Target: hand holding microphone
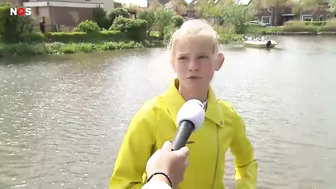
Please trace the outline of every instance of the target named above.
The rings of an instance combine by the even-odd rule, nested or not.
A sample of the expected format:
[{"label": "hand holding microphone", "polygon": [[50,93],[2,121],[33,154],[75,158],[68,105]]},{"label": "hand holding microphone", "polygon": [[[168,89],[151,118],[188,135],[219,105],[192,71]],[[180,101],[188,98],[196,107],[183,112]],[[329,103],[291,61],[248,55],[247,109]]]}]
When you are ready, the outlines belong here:
[{"label": "hand holding microphone", "polygon": [[[177,120],[178,130],[173,142],[165,142],[162,148],[155,152],[150,158],[147,163],[146,168],[146,172],[148,177],[148,181],[153,180],[160,181],[169,185],[173,188],[177,187],[183,179],[185,170],[187,166],[187,158],[189,153],[189,149],[185,145],[192,132],[199,129],[203,123],[205,115],[204,107],[202,103],[197,100],[193,99],[186,102],[180,109],[177,115]],[[149,189],[151,186],[146,184],[143,188]],[[155,187],[159,187],[158,185]]]},{"label": "hand holding microphone", "polygon": [[187,141],[192,133],[193,132],[199,129],[203,123],[205,118],[205,112],[203,103],[198,100],[194,99],[192,99],[185,102],[179,110],[177,116],[177,120],[178,130],[172,143],[172,149],[173,151],[178,150],[183,147],[184,147]]},{"label": "hand holding microphone", "polygon": [[[146,167],[146,171],[149,183],[155,181],[159,181],[168,185],[171,185],[172,188],[176,188],[184,178],[184,173],[187,166],[187,158],[190,150],[186,147],[184,147],[176,151],[171,150],[172,146],[171,142],[166,141],[163,145],[161,149],[157,150],[150,158],[147,163]],[[148,189],[152,187],[147,186],[141,189]],[[166,173],[167,177],[164,175]]]}]

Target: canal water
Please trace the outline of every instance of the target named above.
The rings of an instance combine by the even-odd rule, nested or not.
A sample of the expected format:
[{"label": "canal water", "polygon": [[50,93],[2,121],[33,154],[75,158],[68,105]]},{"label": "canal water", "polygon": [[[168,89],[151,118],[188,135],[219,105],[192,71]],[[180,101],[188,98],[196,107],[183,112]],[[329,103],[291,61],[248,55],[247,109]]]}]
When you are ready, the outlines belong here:
[{"label": "canal water", "polygon": [[[175,76],[171,69],[164,49],[140,49],[136,50],[113,51],[89,54],[78,54],[1,60],[0,69],[0,189],[14,188],[35,189],[80,189],[107,188],[118,150],[130,120],[142,103],[150,98],[163,92]],[[230,102],[244,118],[247,126],[247,134],[253,143],[259,164],[258,189],[285,189],[336,189],[336,75],[336,37],[273,37],[280,44],[273,50],[246,48],[239,46],[224,46],[220,49],[226,56],[226,61],[221,70],[217,72],[212,84],[217,96]],[[232,155],[228,151],[227,166],[224,180],[227,187],[234,188]]]}]

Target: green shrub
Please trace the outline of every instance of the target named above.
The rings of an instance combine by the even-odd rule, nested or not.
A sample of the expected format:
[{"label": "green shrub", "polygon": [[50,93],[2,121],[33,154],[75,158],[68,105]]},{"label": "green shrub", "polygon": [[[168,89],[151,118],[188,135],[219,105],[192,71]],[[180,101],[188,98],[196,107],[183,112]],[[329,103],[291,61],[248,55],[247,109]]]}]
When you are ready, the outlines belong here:
[{"label": "green shrub", "polygon": [[46,36],[44,34],[40,33],[24,33],[19,36],[19,38],[20,42],[27,43],[37,43],[46,42],[47,40]]},{"label": "green shrub", "polygon": [[126,10],[128,9],[122,8],[116,8],[115,10],[114,8],[108,16],[109,23],[110,27],[114,22],[115,19],[121,16],[125,18],[131,18],[131,14]]},{"label": "green shrub", "polygon": [[183,17],[182,17],[178,15],[172,17],[173,26],[178,28],[182,26],[183,22],[184,22]]},{"label": "green shrub", "polygon": [[46,34],[46,38],[47,38],[49,42],[60,42],[69,43],[90,42],[95,42],[112,41],[116,41],[127,40],[127,34],[123,33],[119,31],[103,31],[95,33],[75,32],[70,33],[56,32],[51,32]]},{"label": "green shrub", "polygon": [[221,44],[225,44],[238,41],[242,41],[243,40],[243,36],[238,34],[232,33],[219,33],[219,41]]},{"label": "green shrub", "polygon": [[318,26],[323,26],[327,24],[327,21],[304,21],[305,25]]},{"label": "green shrub", "polygon": [[272,26],[266,27],[252,26],[248,26],[246,33],[250,34],[254,34],[265,35],[268,33],[275,32],[282,32],[282,27],[276,26],[277,27]]},{"label": "green shrub", "polygon": [[308,22],[296,21],[290,21],[286,23],[282,30],[284,32],[302,32],[317,33],[318,31],[318,27],[316,26],[305,24]]},{"label": "green shrub", "polygon": [[286,26],[283,28],[283,32],[303,32],[316,33],[318,32],[318,28],[313,26],[296,26],[292,25],[294,26]]},{"label": "green shrub", "polygon": [[9,44],[4,46],[0,46],[0,57],[9,56],[23,56],[36,55],[40,55],[45,54],[45,49],[43,44],[39,44],[32,46],[30,44],[24,43],[18,43],[14,44]]},{"label": "green shrub", "polygon": [[131,39],[139,41],[139,40],[143,40],[146,36],[147,28],[147,23],[145,20],[137,19],[131,19],[122,17],[118,17],[114,22],[110,29],[111,30],[119,30],[119,31],[127,33],[127,34]]},{"label": "green shrub", "polygon": [[94,32],[99,32],[101,29],[96,22],[94,22],[90,20],[87,20],[82,22],[72,31],[77,32],[85,32],[89,33]]},{"label": "green shrub", "polygon": [[177,29],[177,28],[172,25],[170,25],[164,28],[164,41],[167,42],[169,41],[172,35]]},{"label": "green shrub", "polygon": [[112,50],[123,49],[140,48],[145,46],[141,43],[139,43],[132,41],[128,42],[116,42],[92,43],[72,43],[68,44],[59,42],[47,43],[33,44],[33,45],[25,43],[20,43],[4,45],[0,45],[0,57],[23,56],[39,55],[50,54],[56,54],[77,53],[84,52],[84,53],[97,51]]},{"label": "green shrub", "polygon": [[327,21],[326,25],[322,26],[320,29],[321,32],[336,32],[336,19],[334,20]]}]

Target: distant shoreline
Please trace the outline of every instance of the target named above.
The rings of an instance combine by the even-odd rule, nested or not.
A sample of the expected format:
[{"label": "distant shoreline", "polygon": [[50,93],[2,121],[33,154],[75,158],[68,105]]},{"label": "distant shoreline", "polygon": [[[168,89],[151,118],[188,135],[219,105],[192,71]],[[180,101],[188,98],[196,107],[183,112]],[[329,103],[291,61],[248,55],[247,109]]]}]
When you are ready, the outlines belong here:
[{"label": "distant shoreline", "polygon": [[318,33],[314,32],[266,32],[266,35],[274,35],[291,36],[336,36],[336,32],[316,32]]}]

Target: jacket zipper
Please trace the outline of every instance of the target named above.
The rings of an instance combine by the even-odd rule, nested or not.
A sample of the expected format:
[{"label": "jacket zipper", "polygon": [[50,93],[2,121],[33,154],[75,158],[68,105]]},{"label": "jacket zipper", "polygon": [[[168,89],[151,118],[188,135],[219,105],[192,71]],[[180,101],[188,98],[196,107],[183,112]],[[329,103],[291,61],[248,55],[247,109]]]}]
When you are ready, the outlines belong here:
[{"label": "jacket zipper", "polygon": [[210,188],[214,189],[214,186],[216,178],[217,170],[218,166],[219,152],[219,126],[216,125],[216,132],[217,148],[217,154],[215,167],[213,180],[212,183],[212,187]]}]

